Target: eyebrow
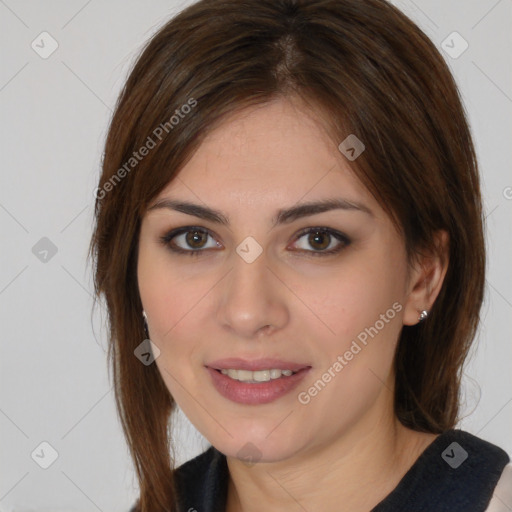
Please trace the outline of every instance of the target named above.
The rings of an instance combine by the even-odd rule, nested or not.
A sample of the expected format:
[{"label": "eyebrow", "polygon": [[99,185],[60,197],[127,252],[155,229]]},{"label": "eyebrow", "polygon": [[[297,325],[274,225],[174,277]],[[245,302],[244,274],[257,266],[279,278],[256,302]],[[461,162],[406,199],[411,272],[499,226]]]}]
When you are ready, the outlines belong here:
[{"label": "eyebrow", "polygon": [[[367,214],[373,217],[373,212],[366,206],[358,202],[351,201],[341,198],[333,198],[310,202],[303,203],[287,208],[278,210],[276,216],[272,219],[273,227],[282,224],[287,224],[304,217],[337,209],[360,212]],[[230,224],[229,217],[225,216],[221,211],[204,206],[185,201],[168,198],[162,198],[147,209],[150,211],[164,208],[177,211],[216,223],[228,226]]]}]

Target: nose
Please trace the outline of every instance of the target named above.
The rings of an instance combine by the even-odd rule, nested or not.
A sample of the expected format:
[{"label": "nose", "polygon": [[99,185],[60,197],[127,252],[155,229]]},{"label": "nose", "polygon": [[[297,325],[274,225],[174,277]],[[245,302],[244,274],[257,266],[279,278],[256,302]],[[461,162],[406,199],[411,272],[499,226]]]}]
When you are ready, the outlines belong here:
[{"label": "nose", "polygon": [[218,303],[217,318],[223,328],[229,331],[238,338],[253,339],[264,333],[269,334],[284,327],[289,320],[289,311],[286,300],[290,300],[290,293],[280,279],[275,271],[270,268],[264,251],[255,261],[248,263],[235,252],[233,267],[224,280],[219,288],[220,299]]}]

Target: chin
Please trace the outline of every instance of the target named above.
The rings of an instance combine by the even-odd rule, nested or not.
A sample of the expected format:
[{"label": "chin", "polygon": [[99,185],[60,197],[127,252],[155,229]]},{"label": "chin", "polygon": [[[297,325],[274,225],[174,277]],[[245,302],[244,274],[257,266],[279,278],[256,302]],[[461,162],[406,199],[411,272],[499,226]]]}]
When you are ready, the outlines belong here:
[{"label": "chin", "polygon": [[219,443],[211,443],[221,452],[229,458],[236,459],[247,464],[249,466],[256,463],[270,463],[282,461],[294,456],[298,449],[296,444],[290,443],[291,439],[288,437],[289,444],[284,444],[283,439],[276,435],[275,439],[271,439],[267,437],[268,433],[261,436],[246,436],[234,439],[224,440]]}]

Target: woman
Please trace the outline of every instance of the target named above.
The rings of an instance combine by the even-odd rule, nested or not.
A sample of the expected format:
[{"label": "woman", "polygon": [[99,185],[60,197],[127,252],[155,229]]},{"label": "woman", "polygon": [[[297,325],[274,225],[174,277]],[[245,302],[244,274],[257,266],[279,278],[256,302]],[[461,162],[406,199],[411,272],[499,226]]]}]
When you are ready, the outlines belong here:
[{"label": "woman", "polygon": [[[91,243],[97,296],[105,296],[110,320],[109,355],[114,373],[117,406],[139,479],[140,499],[133,511],[203,511],[309,510],[384,511],[499,510],[511,481],[509,457],[502,449],[457,428],[461,370],[477,328],[484,287],[485,254],[478,170],[471,136],[455,82],[438,51],[421,30],[395,8],[383,0],[203,0],[185,9],[152,37],[132,71],[121,94],[108,134],[96,205],[96,229]],[[211,444],[210,449],[176,470],[168,427],[176,403]]]}]

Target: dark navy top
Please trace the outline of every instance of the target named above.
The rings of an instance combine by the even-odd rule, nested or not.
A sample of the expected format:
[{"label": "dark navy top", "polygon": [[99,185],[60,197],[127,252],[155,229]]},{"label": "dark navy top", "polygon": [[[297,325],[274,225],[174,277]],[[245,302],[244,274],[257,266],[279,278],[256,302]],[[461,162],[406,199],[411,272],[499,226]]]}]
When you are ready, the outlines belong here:
[{"label": "dark navy top", "polygon": [[[452,428],[438,436],[423,452],[399,482],[395,489],[369,512],[485,512],[498,481],[505,466],[510,460],[506,452],[499,447],[462,430]],[[187,512],[192,509],[200,512],[225,512],[229,475],[226,456],[212,446],[209,449],[180,466],[175,474],[180,506],[179,512]],[[129,512],[137,512],[134,506]]]}]

